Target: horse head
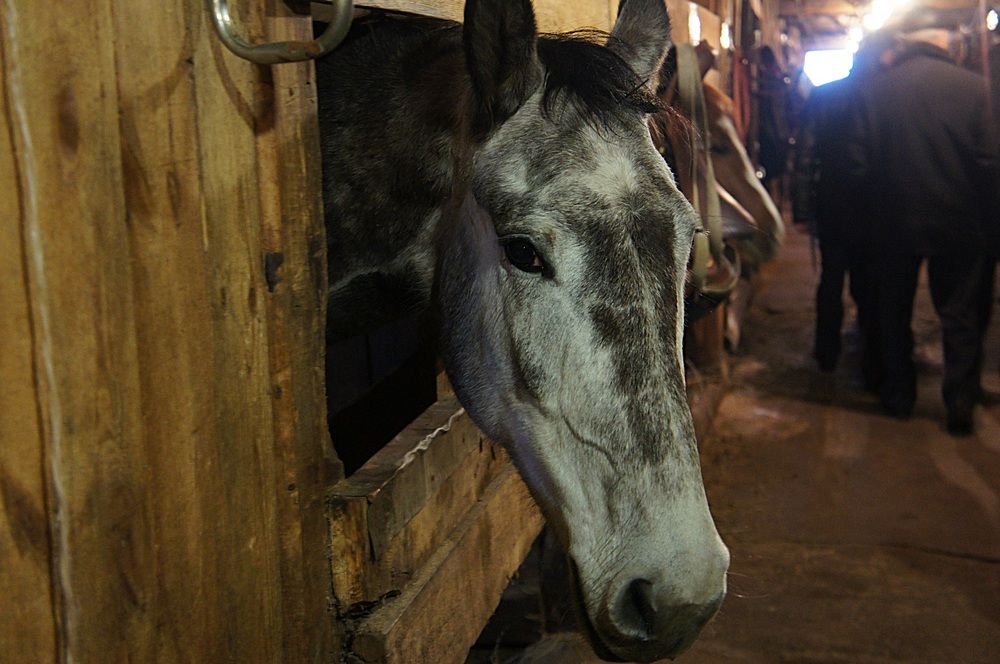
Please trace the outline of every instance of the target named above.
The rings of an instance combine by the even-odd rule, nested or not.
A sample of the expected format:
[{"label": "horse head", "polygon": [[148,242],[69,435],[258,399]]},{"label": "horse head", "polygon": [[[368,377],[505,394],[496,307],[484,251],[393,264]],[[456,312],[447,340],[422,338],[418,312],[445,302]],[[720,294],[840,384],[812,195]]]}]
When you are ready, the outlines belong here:
[{"label": "horse head", "polygon": [[[753,272],[773,257],[784,236],[784,227],[779,211],[758,177],[737,131],[733,100],[710,84],[702,82],[705,104],[711,163],[721,200],[723,228],[727,241],[739,252],[741,264],[745,271]],[[661,69],[661,85],[658,92],[663,108],[650,119],[650,130],[656,144],[672,161],[677,169],[681,189],[690,196],[693,190],[692,177],[698,178],[698,187],[705,192],[707,171],[704,154],[693,144],[690,125],[683,119],[677,83],[676,60],[672,57]],[[715,65],[715,57],[706,41],[695,47],[699,80]]]},{"label": "horse head", "polygon": [[506,446],[567,552],[595,650],[608,659],[648,661],[677,654],[690,644],[724,597],[729,556],[715,528],[705,496],[691,416],[686,399],[682,349],[684,280],[695,227],[694,213],[650,139],[645,119],[657,108],[651,87],[669,43],[669,22],[663,0],[628,0],[606,44],[567,36],[538,36],[530,0],[467,0],[463,38],[468,79],[470,155],[463,168],[465,185],[458,189],[454,219],[441,230],[437,295],[441,308],[443,359],[460,400],[482,430]]},{"label": "horse head", "polygon": [[779,211],[758,177],[736,129],[733,100],[707,82],[704,87],[711,143],[711,158],[717,182],[751,215],[755,229],[748,237],[737,241],[737,246],[743,265],[751,269],[758,267],[773,257],[784,236],[784,227]]}]

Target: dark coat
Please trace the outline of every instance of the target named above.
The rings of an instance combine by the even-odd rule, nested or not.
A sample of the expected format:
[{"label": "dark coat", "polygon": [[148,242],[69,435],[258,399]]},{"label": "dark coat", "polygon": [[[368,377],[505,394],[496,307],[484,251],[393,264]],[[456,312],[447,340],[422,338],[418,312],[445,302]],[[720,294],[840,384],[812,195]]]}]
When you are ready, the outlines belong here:
[{"label": "dark coat", "polygon": [[803,118],[796,141],[793,211],[795,222],[808,224],[812,233],[825,240],[837,242],[856,240],[859,233],[857,192],[848,177],[849,155],[844,139],[849,128],[861,75],[855,72],[849,77],[814,88],[803,111]]},{"label": "dark coat", "polygon": [[852,164],[852,175],[864,200],[866,215],[874,237],[884,250],[919,255],[981,249],[998,224],[996,201],[998,192],[996,147],[987,114],[987,93],[983,77],[954,65],[946,52],[928,43],[910,43],[898,51],[893,66],[875,75],[861,90],[848,137]]}]

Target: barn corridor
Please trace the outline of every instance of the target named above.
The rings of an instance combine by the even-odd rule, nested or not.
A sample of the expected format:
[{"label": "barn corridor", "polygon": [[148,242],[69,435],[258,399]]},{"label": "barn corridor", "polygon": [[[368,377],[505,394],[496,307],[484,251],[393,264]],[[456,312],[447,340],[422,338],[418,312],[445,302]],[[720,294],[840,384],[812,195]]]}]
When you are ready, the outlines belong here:
[{"label": "barn corridor", "polygon": [[[703,470],[709,497],[720,531],[732,551],[730,592],[720,612],[693,647],[677,660],[688,664],[753,663],[995,662],[1000,648],[1000,376],[1000,329],[995,320],[988,343],[984,381],[991,403],[977,412],[977,436],[954,439],[943,430],[944,410],[939,394],[941,359],[936,320],[925,290],[919,294],[914,322],[921,378],[920,395],[913,419],[903,422],[881,415],[876,398],[861,389],[850,342],[841,366],[833,376],[817,372],[810,357],[813,317],[812,294],[816,279],[807,238],[793,231],[754,301],[744,354],[733,359],[732,388],[722,403],[711,434],[702,442]],[[522,662],[598,662],[576,636],[550,636],[518,658]]]},{"label": "barn corridor", "polygon": [[1000,647],[1000,376],[1000,328],[995,320],[988,341],[984,382],[990,404],[977,412],[977,436],[955,439],[944,432],[944,409],[940,396],[941,349],[937,323],[925,287],[918,295],[914,324],[920,375],[919,398],[913,419],[902,422],[882,416],[876,398],[860,388],[856,357],[846,356],[835,375],[819,374],[809,356],[813,319],[812,296],[815,280],[807,238],[793,232],[753,306],[745,355],[734,360],[731,390],[722,403],[711,435],[702,443],[703,469],[713,511],[733,555],[729,595],[719,615],[683,660],[690,663],[749,662],[994,662]]}]

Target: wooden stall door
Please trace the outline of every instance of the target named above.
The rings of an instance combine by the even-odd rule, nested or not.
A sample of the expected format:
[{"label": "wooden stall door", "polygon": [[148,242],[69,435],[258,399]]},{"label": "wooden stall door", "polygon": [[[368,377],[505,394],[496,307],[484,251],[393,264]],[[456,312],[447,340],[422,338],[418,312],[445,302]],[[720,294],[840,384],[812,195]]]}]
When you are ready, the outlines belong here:
[{"label": "wooden stall door", "polygon": [[[325,254],[319,194],[312,64],[260,67],[235,58],[220,45],[209,23],[204,0],[4,0],[0,5],[0,425],[0,660],[43,662],[326,662],[340,649],[328,609],[330,582],[322,491],[342,474],[327,442],[322,380]],[[229,2],[251,40],[310,37],[311,23],[276,0],[240,0]]]}]

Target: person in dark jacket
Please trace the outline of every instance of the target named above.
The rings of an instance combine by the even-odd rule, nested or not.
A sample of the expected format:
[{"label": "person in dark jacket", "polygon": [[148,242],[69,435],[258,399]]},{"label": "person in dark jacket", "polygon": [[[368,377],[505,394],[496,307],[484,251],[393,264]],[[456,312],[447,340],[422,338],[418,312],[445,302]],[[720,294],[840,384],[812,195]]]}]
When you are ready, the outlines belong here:
[{"label": "person in dark jacket", "polygon": [[790,144],[789,139],[791,132],[790,103],[792,92],[790,79],[781,68],[774,53],[769,46],[763,46],[759,52],[758,84],[759,124],[758,135],[759,146],[758,159],[764,172],[762,183],[776,201],[781,198],[775,191],[777,185],[771,184],[780,182],[786,171]]},{"label": "person in dark jacket", "polygon": [[893,66],[878,74],[862,90],[849,135],[852,175],[861,187],[873,249],[883,374],[879,394],[884,410],[897,417],[910,417],[916,396],[916,377],[913,359],[912,311],[920,267],[926,259],[931,296],[942,326],[944,353],[943,393],[949,431],[959,436],[973,431],[973,408],[981,394],[980,381],[982,358],[982,290],[988,265],[985,243],[997,221],[994,208],[996,151],[989,124],[986,86],[983,77],[958,67],[948,55],[949,31],[924,25],[903,33],[903,45],[895,49]]},{"label": "person in dark jacket", "polygon": [[857,308],[858,325],[863,342],[862,371],[867,387],[876,388],[880,372],[876,326],[870,301],[872,297],[872,283],[867,273],[870,262],[865,259],[866,227],[861,218],[857,193],[848,179],[849,162],[844,137],[850,126],[851,114],[862,85],[885,65],[897,38],[890,33],[875,33],[862,43],[849,76],[813,89],[803,113],[803,121],[796,141],[793,216],[795,223],[806,226],[819,243],[821,262],[821,274],[816,293],[816,322],[813,354],[821,371],[834,371],[841,351],[841,330],[844,312],[842,296],[845,279],[849,276],[849,290]]}]

